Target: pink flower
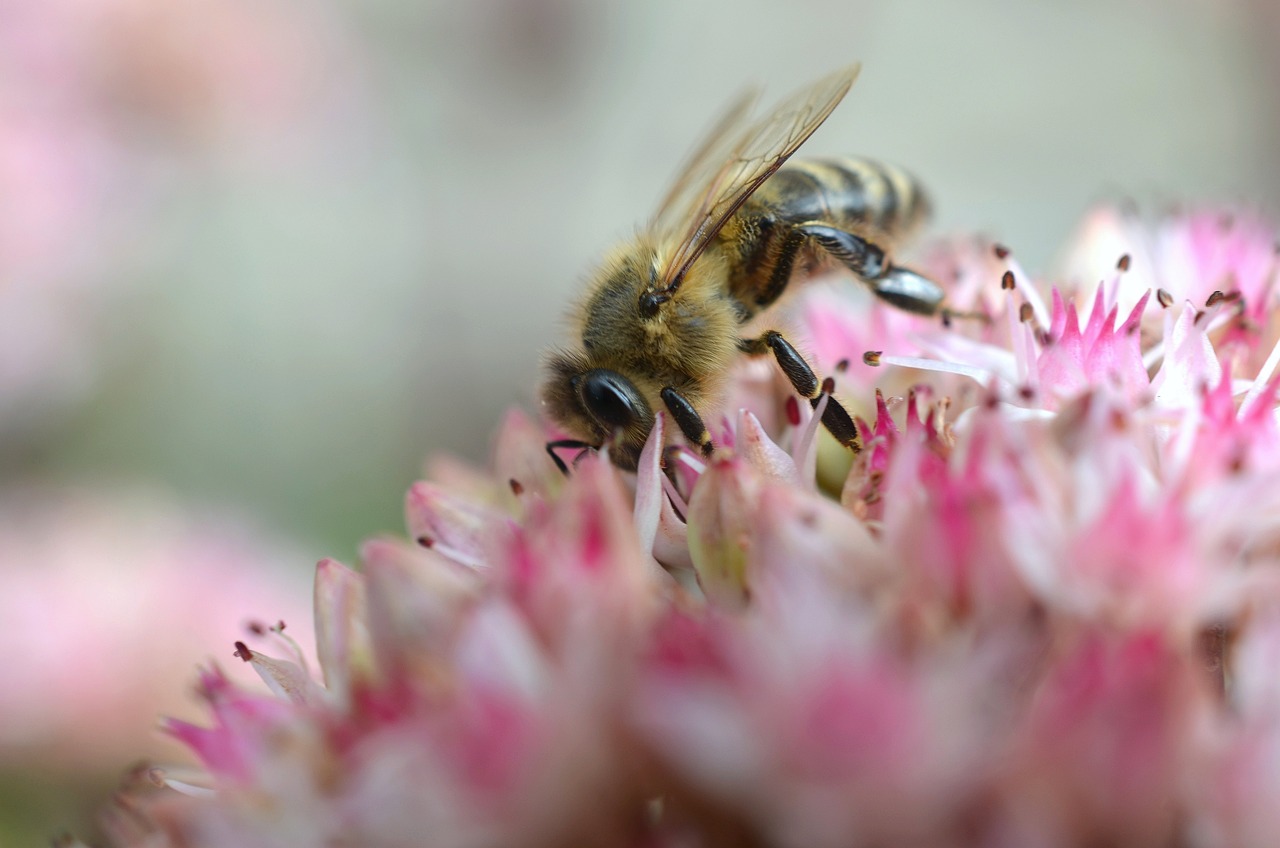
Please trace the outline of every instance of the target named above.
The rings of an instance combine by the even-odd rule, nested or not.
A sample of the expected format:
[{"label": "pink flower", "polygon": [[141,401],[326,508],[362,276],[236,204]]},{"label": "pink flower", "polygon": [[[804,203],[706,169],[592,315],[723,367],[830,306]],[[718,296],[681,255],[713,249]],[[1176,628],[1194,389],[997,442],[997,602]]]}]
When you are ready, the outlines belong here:
[{"label": "pink flower", "polygon": [[237,646],[270,691],[253,690],[207,668],[200,687],[209,718],[165,726],[199,756],[201,771],[152,769],[154,788],[126,796],[130,812],[112,819],[120,844],[242,845],[357,844],[534,845],[1018,846],[1022,845],[1258,845],[1277,821],[1267,802],[1280,790],[1280,700],[1272,683],[1280,586],[1280,448],[1276,420],[1277,353],[1261,363],[1230,329],[1244,302],[1265,304],[1257,326],[1273,324],[1268,284],[1248,283],[1256,232],[1215,247],[1222,233],[1191,224],[1170,229],[1170,243],[1188,251],[1166,274],[1184,274],[1178,297],[1200,297],[1201,276],[1232,267],[1251,294],[1197,303],[1131,288],[1138,259],[1121,262],[1089,293],[1033,281],[1007,250],[973,239],[940,244],[926,261],[957,288],[951,326],[851,302],[827,288],[800,305],[812,349],[860,421],[862,453],[833,457],[812,411],[752,362],[735,371],[729,411],[711,425],[718,447],[709,461],[685,448],[660,415],[632,476],[587,451],[563,477],[542,450],[548,434],[524,414],[507,417],[488,472],[440,459],[405,500],[410,542],[383,538],[363,547],[361,572],[327,560],[316,571],[317,670],[297,655]]},{"label": "pink flower", "polygon": [[232,522],[180,512],[168,503],[125,491],[60,491],[12,488],[0,496],[0,616],[14,640],[4,684],[0,689],[0,764],[8,768],[110,772],[144,752],[160,753],[153,740],[153,711],[184,711],[186,693],[171,684],[232,639],[247,633],[246,625],[288,623],[287,633],[309,645],[311,626],[300,581],[287,579],[281,567],[297,560],[297,551],[264,541]]},{"label": "pink flower", "polygon": [[213,150],[238,161],[279,157],[276,148],[289,149],[289,162],[316,145],[307,140],[341,138],[356,105],[359,72],[320,4],[239,0],[209,4],[171,3],[148,0],[0,0],[0,433],[33,436],[44,417],[80,397],[102,368],[104,312],[135,274],[140,238],[173,178],[188,173]]}]

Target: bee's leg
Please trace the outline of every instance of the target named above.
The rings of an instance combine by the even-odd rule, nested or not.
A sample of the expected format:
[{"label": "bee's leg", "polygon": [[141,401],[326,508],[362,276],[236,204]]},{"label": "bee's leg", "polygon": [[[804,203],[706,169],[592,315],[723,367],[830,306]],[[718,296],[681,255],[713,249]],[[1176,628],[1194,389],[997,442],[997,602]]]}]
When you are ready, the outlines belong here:
[{"label": "bee's leg", "polygon": [[589,450],[595,447],[589,443],[574,439],[563,439],[548,442],[545,446],[545,450],[555,463],[558,468],[565,476],[569,476],[569,468],[560,457],[556,453],[556,449],[567,448],[584,449]]},{"label": "bee's leg", "polygon": [[[823,393],[830,392],[829,386],[821,386],[813,370],[795,348],[778,331],[768,331],[757,338],[739,340],[739,349],[750,355],[762,355],[772,352],[780,367],[798,393],[809,400],[811,404],[816,407]],[[841,444],[856,451],[860,449],[857,427],[844,407],[833,397],[829,397],[822,419],[823,424]]]},{"label": "bee's leg", "polygon": [[710,456],[714,448],[710,435],[701,417],[687,398],[671,387],[664,387],[660,393],[664,403],[684,435],[692,443],[697,444],[704,456]]},{"label": "bee's leg", "polygon": [[945,293],[937,283],[911,270],[892,264],[883,248],[868,239],[820,222],[800,224],[796,229],[804,234],[831,256],[841,262],[868,285],[876,296],[898,308],[921,315],[935,315],[940,312]]}]

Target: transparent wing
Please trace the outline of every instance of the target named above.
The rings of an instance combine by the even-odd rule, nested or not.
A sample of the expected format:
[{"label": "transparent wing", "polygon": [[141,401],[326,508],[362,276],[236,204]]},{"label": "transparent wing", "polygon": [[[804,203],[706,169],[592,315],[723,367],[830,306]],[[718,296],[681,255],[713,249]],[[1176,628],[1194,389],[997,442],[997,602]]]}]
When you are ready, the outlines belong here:
[{"label": "transparent wing", "polygon": [[737,209],[784,163],[825,120],[849,90],[861,69],[856,63],[826,77],[784,99],[774,110],[755,122],[740,129],[749,101],[739,101],[702,145],[651,223],[656,233],[677,243],[661,272],[661,285],[670,292],[678,287],[686,271]]},{"label": "transparent wing", "polygon": [[759,90],[752,88],[742,91],[704,136],[700,144],[690,155],[680,173],[659,205],[652,222],[658,232],[667,232],[676,224],[684,221],[705,195],[709,186],[735,152],[735,146],[741,143],[747,121],[759,96]]}]

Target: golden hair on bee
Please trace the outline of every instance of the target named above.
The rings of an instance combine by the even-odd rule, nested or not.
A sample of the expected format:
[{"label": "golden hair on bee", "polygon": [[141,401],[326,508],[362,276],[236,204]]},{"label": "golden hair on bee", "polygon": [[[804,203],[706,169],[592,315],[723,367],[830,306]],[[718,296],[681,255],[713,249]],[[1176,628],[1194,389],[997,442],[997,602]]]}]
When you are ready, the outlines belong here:
[{"label": "golden hair on bee", "polygon": [[[574,344],[550,353],[541,395],[547,412],[572,438],[548,444],[548,453],[565,469],[556,448],[594,448],[608,443],[615,464],[633,470],[659,410],[666,410],[682,435],[708,455],[715,448],[703,416],[718,406],[729,368],[738,355],[772,355],[797,392],[816,406],[822,383],[795,348],[777,329],[743,338],[746,325],[769,310],[789,288],[809,279],[820,265],[839,264],[889,304],[927,316],[941,312],[942,291],[934,282],[892,261],[889,252],[918,227],[928,214],[929,203],[918,183],[901,169],[866,159],[817,160],[786,165],[788,159],[836,107],[855,80],[859,67],[853,64],[806,87],[754,122],[749,120],[754,95],[739,98],[700,145],[650,221],[634,238],[612,250],[591,277],[573,315]],[[824,408],[823,423],[843,445],[858,450],[858,431],[844,407],[832,397]]]}]

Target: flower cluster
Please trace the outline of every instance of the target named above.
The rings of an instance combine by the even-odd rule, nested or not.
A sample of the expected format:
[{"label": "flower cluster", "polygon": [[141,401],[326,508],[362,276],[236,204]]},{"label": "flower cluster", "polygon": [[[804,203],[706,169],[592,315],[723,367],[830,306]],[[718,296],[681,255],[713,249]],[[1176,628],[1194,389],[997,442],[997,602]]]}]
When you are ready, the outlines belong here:
[{"label": "flower cluster", "polygon": [[325,4],[232,0],[210,4],[170,3],[163,0],[0,0],[0,434],[32,437],[49,414],[82,397],[101,367],[103,311],[126,286],[121,269],[139,261],[139,233],[152,235],[175,181],[207,155],[222,149],[241,159],[297,157],[296,142],[287,154],[273,149],[305,136],[331,136],[358,98],[337,80],[357,78],[352,48],[342,43]]},{"label": "flower cluster", "polygon": [[961,311],[946,325],[860,300],[847,281],[810,290],[797,313],[813,356],[859,421],[864,443],[856,457],[840,451],[764,362],[741,363],[710,461],[665,443],[660,419],[633,477],[588,453],[563,478],[542,451],[549,433],[519,412],[505,420],[488,474],[443,460],[407,494],[409,539],[367,542],[359,572],[329,560],[318,566],[315,590],[318,673],[302,659],[236,646],[272,691],[250,691],[210,666],[199,678],[209,724],[169,721],[165,728],[199,755],[201,770],[145,769],[108,821],[119,844],[226,846],[365,845],[832,846],[1244,846],[1269,844],[1280,823],[1280,441],[1275,410],[1280,312],[1272,287],[1277,262],[1270,230],[1250,216],[1198,213],[1143,223],[1107,209],[1096,214],[1057,287],[1030,279],[1007,248],[970,238],[938,245],[923,259]]}]

